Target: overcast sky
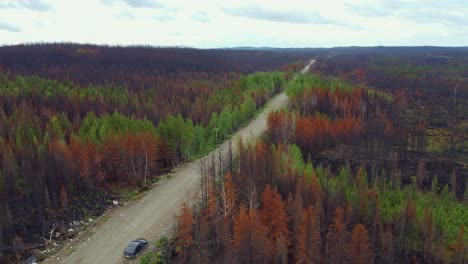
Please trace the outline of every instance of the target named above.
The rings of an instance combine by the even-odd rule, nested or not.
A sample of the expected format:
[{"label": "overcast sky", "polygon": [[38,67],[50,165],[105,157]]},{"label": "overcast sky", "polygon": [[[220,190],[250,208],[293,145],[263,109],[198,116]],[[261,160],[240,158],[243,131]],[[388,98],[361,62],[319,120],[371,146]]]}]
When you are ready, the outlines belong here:
[{"label": "overcast sky", "polygon": [[335,46],[416,45],[468,46],[468,0],[296,0],[254,0],[109,0],[0,0],[0,44],[13,44],[29,42],[71,42],[105,44],[144,44],[169,46],[178,45],[202,48],[244,46],[302,47],[331,47]]}]

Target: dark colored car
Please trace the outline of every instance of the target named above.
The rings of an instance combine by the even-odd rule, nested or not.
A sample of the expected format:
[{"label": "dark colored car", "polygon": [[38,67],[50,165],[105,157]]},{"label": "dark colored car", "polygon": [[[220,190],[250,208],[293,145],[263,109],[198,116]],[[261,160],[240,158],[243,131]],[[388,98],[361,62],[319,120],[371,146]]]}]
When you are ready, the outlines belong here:
[{"label": "dark colored car", "polygon": [[127,258],[135,258],[138,253],[148,244],[148,241],[144,239],[141,238],[131,241],[124,251],[124,256]]}]

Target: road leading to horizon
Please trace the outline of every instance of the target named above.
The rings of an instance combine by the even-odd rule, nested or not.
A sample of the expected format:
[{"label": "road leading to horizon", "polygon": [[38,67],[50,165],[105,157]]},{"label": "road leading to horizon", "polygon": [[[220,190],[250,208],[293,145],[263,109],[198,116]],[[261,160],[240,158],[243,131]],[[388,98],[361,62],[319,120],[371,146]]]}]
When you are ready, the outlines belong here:
[{"label": "road leading to horizon", "polygon": [[[123,256],[123,250],[131,240],[138,238],[146,238],[151,244],[161,235],[168,231],[175,220],[174,218],[179,211],[183,202],[193,197],[192,195],[197,192],[200,179],[200,167],[201,159],[184,164],[173,171],[172,177],[166,179],[151,190],[139,200],[129,203],[129,205],[114,209],[106,216],[110,220],[98,226],[98,230],[87,239],[77,244],[73,250],[66,249],[73,252],[69,255],[64,257],[60,253],[47,261],[47,263],[102,264],[130,263]],[[267,130],[267,116],[270,111],[286,106],[288,101],[286,94],[282,92],[270,100],[268,104],[262,112],[245,127],[241,129],[233,136],[234,140],[238,138],[257,138]],[[208,155],[218,152],[220,148],[225,150],[230,143],[226,142]],[[301,72],[307,72],[311,65],[315,63],[314,59]],[[236,151],[236,144],[232,144],[234,154]]]}]

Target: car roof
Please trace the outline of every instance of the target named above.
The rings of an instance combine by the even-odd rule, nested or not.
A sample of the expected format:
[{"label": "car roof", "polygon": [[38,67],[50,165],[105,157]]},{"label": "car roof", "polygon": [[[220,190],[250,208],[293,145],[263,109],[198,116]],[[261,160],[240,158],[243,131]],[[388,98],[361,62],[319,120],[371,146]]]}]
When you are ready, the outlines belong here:
[{"label": "car roof", "polygon": [[127,247],[134,247],[139,245],[140,244],[142,243],[137,241],[133,241],[129,243]]}]

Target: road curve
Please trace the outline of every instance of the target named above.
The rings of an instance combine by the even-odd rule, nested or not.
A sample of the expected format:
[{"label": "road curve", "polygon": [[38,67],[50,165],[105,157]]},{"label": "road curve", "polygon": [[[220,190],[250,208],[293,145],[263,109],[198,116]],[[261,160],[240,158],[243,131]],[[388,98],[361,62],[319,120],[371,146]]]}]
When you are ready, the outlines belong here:
[{"label": "road curve", "polygon": [[[86,240],[78,243],[71,254],[64,257],[59,254],[45,262],[49,263],[100,264],[129,263],[123,257],[122,253],[129,241],[142,236],[152,242],[169,229],[183,202],[191,197],[197,190],[200,178],[200,159],[175,169],[173,176],[164,180],[139,200],[131,203],[129,205],[112,210],[108,215],[109,220],[101,225],[97,231]],[[260,136],[267,129],[267,116],[270,111],[286,106],[288,101],[287,95],[283,92],[271,99],[263,111],[245,127],[238,131],[233,138],[248,138]],[[312,60],[301,72],[306,72],[316,60]],[[219,148],[227,148],[228,141],[210,154],[217,152]],[[235,153],[236,144],[231,144]]]}]

